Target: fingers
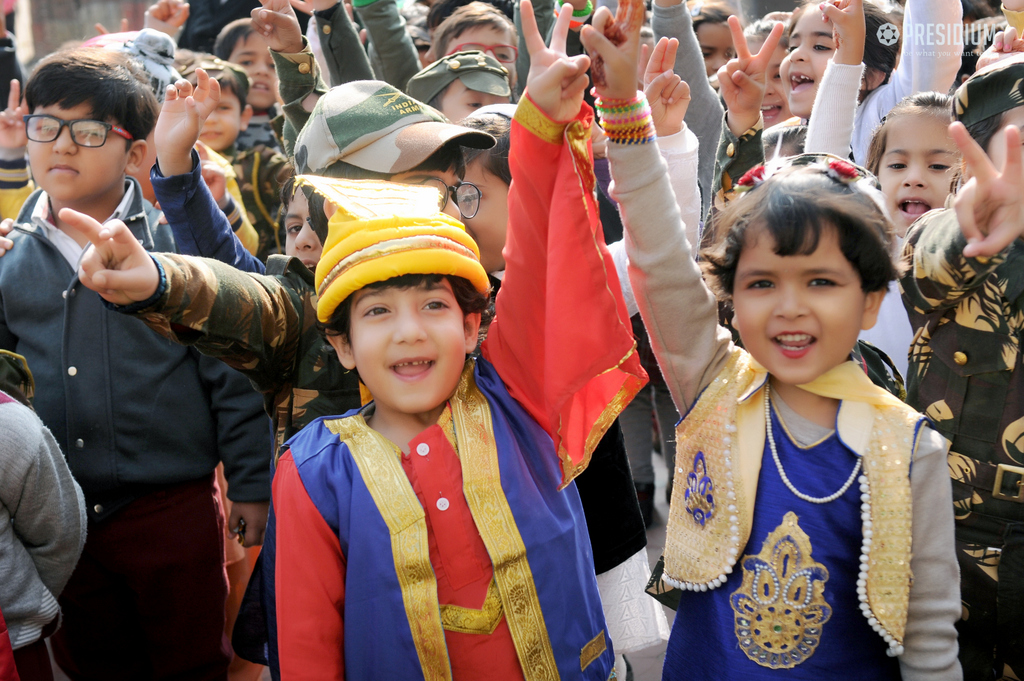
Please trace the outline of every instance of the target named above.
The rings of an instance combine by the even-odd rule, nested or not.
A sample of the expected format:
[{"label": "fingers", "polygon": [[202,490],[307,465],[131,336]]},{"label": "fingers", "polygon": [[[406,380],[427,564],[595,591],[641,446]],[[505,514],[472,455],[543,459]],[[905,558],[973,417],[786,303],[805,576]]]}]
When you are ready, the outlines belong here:
[{"label": "fingers", "polygon": [[567,38],[572,17],[572,5],[567,2],[559,7],[558,14],[549,45],[549,49],[559,54],[566,54],[566,46]]},{"label": "fingers", "polygon": [[14,223],[13,219],[8,218],[0,222],[0,256],[1,256],[13,247],[13,241],[4,237],[13,230]]},{"label": "fingers", "polygon": [[751,70],[761,71],[765,71],[770,60],[777,48],[784,32],[784,25],[780,23],[776,23],[773,27],[769,35],[758,52],[753,58],[751,62]]},{"label": "fingers", "polygon": [[1002,170],[1002,179],[1014,186],[1020,186],[1022,171],[1022,160],[1021,135],[1020,131],[1016,126],[1010,125],[1005,128],[1006,155]]},{"label": "fingers", "polygon": [[662,70],[668,70],[674,67],[676,60],[679,46],[679,42],[677,38],[672,38],[668,40],[668,44],[662,59]]},{"label": "fingers", "polygon": [[16,79],[12,79],[10,83],[10,88],[7,107],[8,110],[13,111],[19,107],[20,103],[20,82]]},{"label": "fingers", "polygon": [[738,17],[734,15],[728,18],[728,23],[734,46],[738,59],[742,61],[749,60],[751,56],[746,40],[743,35],[743,29]]},{"label": "fingers", "polygon": [[665,56],[669,45],[669,38],[663,37],[655,44],[648,63],[648,71],[655,70],[660,71],[666,70],[662,66],[665,60]]},{"label": "fingers", "polygon": [[529,0],[522,0],[520,13],[524,39],[528,52],[532,56],[546,49],[543,37],[540,34],[532,4]]},{"label": "fingers", "polygon": [[[95,219],[85,214],[69,208],[64,208],[59,211],[59,217],[72,227],[82,232],[95,245],[103,245],[111,235],[109,230],[104,230],[105,226]],[[109,224],[112,228],[119,224],[124,227],[124,223],[119,221],[111,221]]]},{"label": "fingers", "polygon": [[592,28],[603,36],[605,35],[607,27],[614,19],[610,11],[607,7],[601,6],[596,11],[593,16],[591,23]]},{"label": "fingers", "polygon": [[974,250],[973,245],[981,242],[984,236],[978,227],[975,219],[974,210],[977,187],[977,180],[972,178],[957,192],[954,202],[954,207],[961,231],[969,245],[964,249],[964,255],[968,257],[974,257]]},{"label": "fingers", "polygon": [[967,167],[975,178],[980,182],[990,181],[996,177],[998,173],[985,152],[969,134],[963,124],[959,122],[954,122],[949,127],[949,134],[960,151]]}]

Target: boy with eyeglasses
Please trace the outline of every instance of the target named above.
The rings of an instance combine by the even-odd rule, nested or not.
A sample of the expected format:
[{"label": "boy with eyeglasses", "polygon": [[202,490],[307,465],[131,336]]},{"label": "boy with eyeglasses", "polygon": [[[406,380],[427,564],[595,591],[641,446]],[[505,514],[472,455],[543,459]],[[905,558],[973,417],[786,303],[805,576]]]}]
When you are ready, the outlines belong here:
[{"label": "boy with eyeglasses", "polygon": [[462,51],[479,51],[487,53],[502,64],[509,71],[509,78],[513,91],[516,91],[518,82],[516,64],[518,53],[518,38],[515,26],[509,18],[494,6],[484,2],[472,2],[457,9],[435,29],[431,51],[433,58],[437,59]]},{"label": "boy with eyeglasses", "polygon": [[75,214],[123,221],[139,244],[149,251],[176,251],[174,236],[129,173],[138,169],[146,155],[146,139],[154,125],[158,104],[145,76],[126,54],[86,47],[54,53],[40,63],[25,87],[28,156],[37,189],[24,204],[11,237],[16,246],[0,260],[0,348],[24,356],[36,378],[35,408],[60,445],[85,496],[89,531],[82,556],[59,600],[63,625],[51,640],[56,662],[73,678],[133,679],[146,678],[223,679],[232,654],[225,636],[224,516],[213,471],[223,461],[234,506],[227,527],[247,526],[249,544],[261,543],[270,492],[266,453],[270,443],[259,397],[240,374],[187,348],[172,344],[105,306],[100,298],[82,286],[76,270],[90,242],[68,219]]}]

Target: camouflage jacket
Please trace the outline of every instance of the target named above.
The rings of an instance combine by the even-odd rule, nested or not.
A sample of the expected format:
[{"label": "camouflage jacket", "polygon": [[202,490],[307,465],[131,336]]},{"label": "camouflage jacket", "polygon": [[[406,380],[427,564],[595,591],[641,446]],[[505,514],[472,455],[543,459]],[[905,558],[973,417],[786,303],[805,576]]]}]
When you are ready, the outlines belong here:
[{"label": "camouflage jacket", "polygon": [[273,421],[275,450],[308,423],[321,416],[344,413],[361,405],[357,374],[345,370],[316,325],[316,297],[312,274],[298,259],[275,256],[268,261],[267,275],[248,274],[218,261],[167,254],[153,254],[164,275],[157,302],[133,314],[158,333],[177,342],[192,345],[205,354],[217,358],[246,375],[263,396],[265,408]]},{"label": "camouflage jacket", "polygon": [[285,231],[281,214],[280,188],[292,173],[291,164],[285,156],[268,146],[258,146],[252,149],[238,151],[230,157],[236,175],[247,216],[259,236],[259,244],[255,256],[264,263],[270,255],[285,253]]},{"label": "camouflage jacket", "polygon": [[[939,432],[951,440],[950,467],[954,479],[983,491],[992,491],[997,465],[1024,466],[1024,373],[1019,343],[1024,325],[1024,242],[1018,239],[1005,251],[991,258],[966,258],[961,254],[966,243],[952,208],[927,214],[915,223],[908,234],[903,257],[911,266],[901,280],[901,289],[915,334],[910,354],[908,403],[931,418]],[[1005,475],[1005,494],[1020,476]]]}]

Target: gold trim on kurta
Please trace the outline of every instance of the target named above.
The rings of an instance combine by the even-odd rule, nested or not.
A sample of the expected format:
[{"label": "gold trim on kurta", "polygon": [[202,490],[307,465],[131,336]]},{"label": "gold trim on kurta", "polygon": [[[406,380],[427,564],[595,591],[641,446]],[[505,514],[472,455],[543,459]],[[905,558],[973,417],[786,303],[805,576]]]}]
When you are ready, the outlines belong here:
[{"label": "gold trim on kurta", "polygon": [[485,397],[476,387],[474,377],[474,361],[468,361],[451,404],[463,475],[464,493],[474,520],[491,560],[505,615],[521,666],[527,678],[538,681],[559,679],[559,674],[524,543],[501,486],[497,446],[493,430],[491,410]]},{"label": "gold trim on kurta", "polygon": [[500,594],[496,582],[493,578],[488,587],[483,605],[480,609],[444,604],[440,606],[441,618],[444,629],[448,631],[470,634],[483,634],[488,635],[494,632],[501,620],[503,612]]},{"label": "gold trim on kurta", "polygon": [[409,626],[425,679],[447,681],[452,678],[438,601],[436,578],[430,561],[428,535],[423,509],[389,441],[367,425],[360,414],[348,418],[323,421],[325,426],[345,442],[376,505],[389,529],[396,574],[399,581]]},{"label": "gold trim on kurta", "polygon": [[553,144],[562,144],[566,124],[556,123],[538,108],[527,95],[520,99],[514,114],[514,120],[529,132],[544,141]]},{"label": "gold trim on kurta", "polygon": [[606,639],[604,630],[603,630],[583,647],[580,654],[580,659],[581,671],[585,670],[592,662],[600,657],[607,649]]}]

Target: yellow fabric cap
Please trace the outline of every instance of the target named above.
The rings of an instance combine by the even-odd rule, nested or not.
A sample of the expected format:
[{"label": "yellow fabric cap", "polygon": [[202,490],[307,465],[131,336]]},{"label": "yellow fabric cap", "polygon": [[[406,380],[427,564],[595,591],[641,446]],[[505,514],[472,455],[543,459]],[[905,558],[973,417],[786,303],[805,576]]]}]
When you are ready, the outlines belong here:
[{"label": "yellow fabric cap", "polygon": [[439,192],[434,187],[365,180],[345,180],[302,175],[296,178],[296,186],[308,186],[338,207],[329,222],[328,236],[316,271],[315,282],[318,296],[317,315],[320,322],[327,322],[337,308],[348,296],[370,284],[409,274],[434,274],[464,277],[479,291],[486,294],[490,286],[486,272],[480,264],[478,247],[460,222],[439,211]]}]

